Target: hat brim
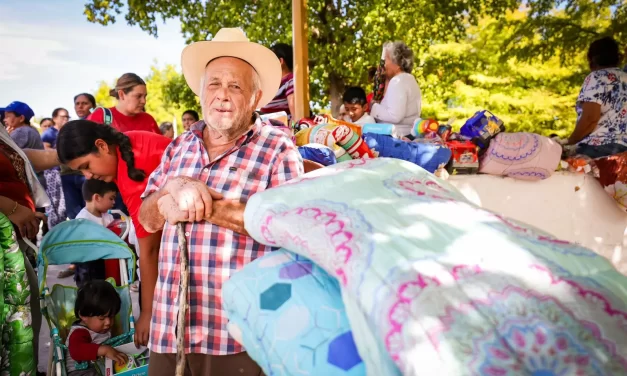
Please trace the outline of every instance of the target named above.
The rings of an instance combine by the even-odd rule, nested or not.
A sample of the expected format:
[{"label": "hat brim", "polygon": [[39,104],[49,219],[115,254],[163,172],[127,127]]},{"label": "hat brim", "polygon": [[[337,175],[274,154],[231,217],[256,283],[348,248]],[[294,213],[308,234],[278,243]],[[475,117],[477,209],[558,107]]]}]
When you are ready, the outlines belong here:
[{"label": "hat brim", "polygon": [[236,42],[202,41],[193,43],[184,48],[181,57],[181,63],[184,76],[189,87],[196,95],[200,96],[201,89],[200,84],[207,65],[210,61],[220,57],[232,57],[240,59],[251,65],[259,75],[261,83],[262,97],[258,105],[259,108],[263,107],[275,97],[280,86],[282,75],[280,62],[274,53],[269,49],[259,44],[251,42]]}]

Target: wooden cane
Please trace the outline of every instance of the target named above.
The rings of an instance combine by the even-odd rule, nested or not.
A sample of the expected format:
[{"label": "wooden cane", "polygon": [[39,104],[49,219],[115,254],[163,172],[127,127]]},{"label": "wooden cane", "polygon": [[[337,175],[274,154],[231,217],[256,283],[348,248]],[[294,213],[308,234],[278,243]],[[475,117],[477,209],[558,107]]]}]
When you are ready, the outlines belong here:
[{"label": "wooden cane", "polygon": [[187,240],[185,234],[185,223],[178,223],[177,228],[179,247],[180,258],[181,262],[180,268],[180,282],[179,307],[177,327],[177,337],[176,376],[184,376],[185,366],[186,366],[185,345],[185,338],[186,316],[188,306],[187,302],[189,281],[189,265]]}]

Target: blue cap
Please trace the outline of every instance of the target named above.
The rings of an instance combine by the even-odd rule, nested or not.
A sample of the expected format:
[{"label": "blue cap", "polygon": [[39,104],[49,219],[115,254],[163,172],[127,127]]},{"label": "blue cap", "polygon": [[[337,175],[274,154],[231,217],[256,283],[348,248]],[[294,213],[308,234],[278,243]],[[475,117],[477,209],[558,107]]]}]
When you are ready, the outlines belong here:
[{"label": "blue cap", "polygon": [[24,116],[26,121],[30,120],[34,115],[33,111],[27,104],[18,101],[14,101],[4,108],[0,108],[0,111],[7,112],[13,112],[20,116]]}]

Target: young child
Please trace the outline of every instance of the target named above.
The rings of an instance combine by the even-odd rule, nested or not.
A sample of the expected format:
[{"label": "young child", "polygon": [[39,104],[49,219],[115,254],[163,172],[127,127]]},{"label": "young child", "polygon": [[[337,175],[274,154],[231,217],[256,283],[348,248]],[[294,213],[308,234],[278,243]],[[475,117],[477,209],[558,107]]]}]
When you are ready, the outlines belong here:
[{"label": "young child", "polygon": [[114,221],[114,217],[107,212],[115,206],[117,190],[115,183],[93,179],[89,179],[84,182],[82,189],[82,195],[87,205],[77,214],[76,219],[81,218],[93,221],[106,227]]},{"label": "young child", "polygon": [[348,115],[343,120],[361,125],[376,122],[374,118],[367,113],[368,109],[365,91],[358,87],[350,87],[344,92],[343,98],[344,106]]},{"label": "young child", "polygon": [[78,319],[71,326],[66,343],[68,350],[66,356],[66,369],[69,376],[95,376],[99,374],[92,363],[86,370],[76,370],[76,362],[94,361],[99,357],[106,357],[121,365],[128,363],[128,356],[107,345],[102,345],[103,342],[111,338],[111,328],[114,317],[121,309],[121,300],[115,289],[109,282],[101,280],[88,281],[79,291],[75,304],[75,315]]},{"label": "young child", "polygon": [[[106,227],[114,221],[114,218],[108,211],[114,207],[117,190],[117,186],[113,183],[108,183],[100,180],[90,179],[84,182],[82,189],[82,195],[87,205],[77,214],[76,219],[86,219]],[[105,265],[103,260],[97,260],[88,262],[79,263],[74,266],[74,278],[79,288],[83,286],[87,281],[94,280],[101,280],[105,279]]]}]

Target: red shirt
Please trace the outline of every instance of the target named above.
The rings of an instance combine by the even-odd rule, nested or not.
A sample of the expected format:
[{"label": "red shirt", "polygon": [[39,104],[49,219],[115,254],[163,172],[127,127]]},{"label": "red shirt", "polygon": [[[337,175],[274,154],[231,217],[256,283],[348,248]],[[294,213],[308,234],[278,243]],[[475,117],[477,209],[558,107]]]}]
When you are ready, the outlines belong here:
[{"label": "red shirt", "polygon": [[[0,149],[0,195],[8,198],[17,202],[17,203],[26,207],[35,212],[35,205],[30,193],[28,185],[19,177],[15,167],[9,157],[4,153],[10,149],[7,145],[5,149]],[[18,163],[24,164],[24,162],[20,157]],[[23,164],[21,168],[26,168]]]},{"label": "red shirt", "polygon": [[368,94],[366,98],[368,107],[368,113],[371,110],[372,106],[372,101],[374,96],[374,92],[372,92]]},{"label": "red shirt", "polygon": [[[161,134],[160,130],[154,118],[150,114],[143,112],[134,116],[127,116],[118,111],[114,106],[110,108],[112,115],[112,122],[111,126],[123,133],[130,131],[146,131]],[[104,111],[101,109],[97,109],[87,117],[87,120],[102,124],[104,123]]]},{"label": "red shirt", "polygon": [[131,179],[128,175],[128,167],[118,149],[118,168],[116,182],[124,203],[128,209],[136,231],[136,235],[139,239],[146,237],[151,234],[145,230],[138,220],[139,210],[142,203],[141,196],[145,189],[150,175],[160,164],[165,150],[172,140],[164,136],[142,131],[131,131],[124,134],[130,138],[134,156],[135,168],[145,171],[145,178],[141,183]]},{"label": "red shirt", "polygon": [[68,340],[68,349],[73,360],[80,362],[87,361],[95,361],[98,357],[98,350],[101,345],[93,342],[89,330],[80,328],[73,331]]}]

